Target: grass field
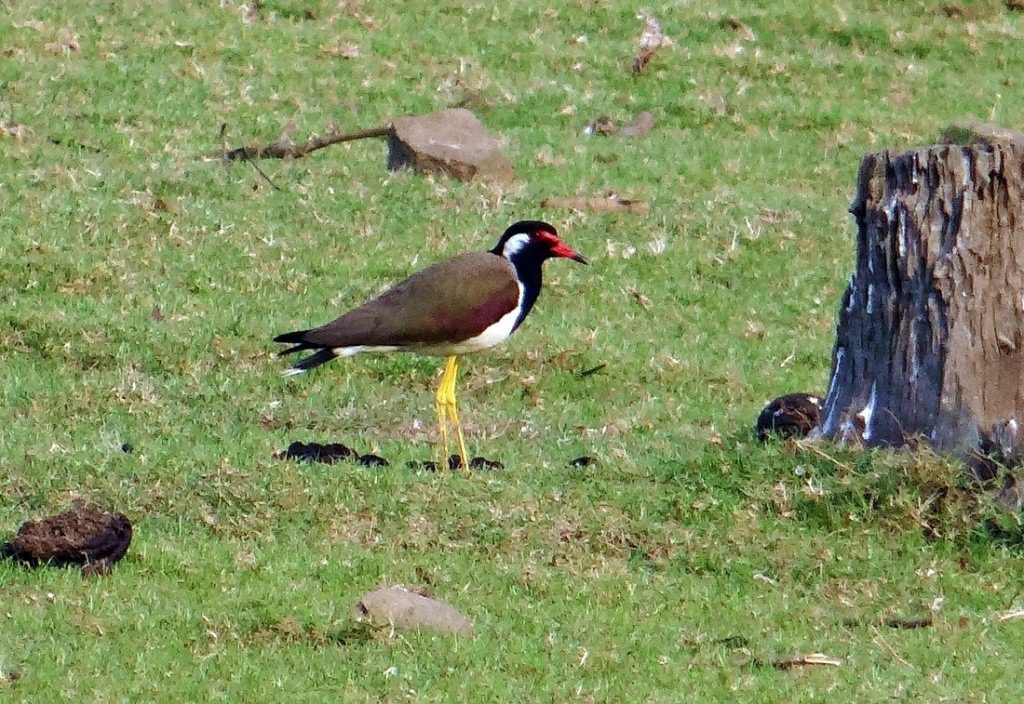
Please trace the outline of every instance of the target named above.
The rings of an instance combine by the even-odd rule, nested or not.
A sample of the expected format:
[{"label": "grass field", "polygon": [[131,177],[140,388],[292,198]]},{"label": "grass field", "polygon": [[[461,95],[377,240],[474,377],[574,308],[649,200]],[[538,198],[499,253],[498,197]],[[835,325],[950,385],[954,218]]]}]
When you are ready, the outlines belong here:
[{"label": "grass field", "polygon": [[[1021,549],[979,528],[991,511],[960,491],[954,469],[936,458],[757,445],[750,428],[764,401],[787,391],[822,391],[827,381],[835,315],[854,257],[848,206],[864,152],[932,143],[950,122],[975,117],[1019,129],[1024,108],[1024,14],[996,2],[684,2],[650,5],[672,40],[638,77],[628,70],[641,29],[634,4],[619,2],[477,4],[440,2],[82,3],[0,0],[0,534],[84,498],[123,510],[136,526],[131,551],[108,578],[0,564],[0,701],[923,702],[1019,702],[1024,621],[998,617],[1023,605]],[[407,470],[434,452],[433,392],[442,361],[416,356],[359,357],[286,381],[271,336],[324,321],[430,262],[467,250],[490,248],[507,224],[522,218],[549,219],[592,266],[550,261],[539,305],[508,345],[464,360],[459,401],[472,453],[503,461],[505,469],[466,478]],[[468,104],[505,142],[520,179],[505,188],[387,171],[380,140],[335,146],[299,161],[259,163],[278,191],[251,166],[208,158],[219,148],[353,128],[458,104]],[[456,638],[368,629],[353,621],[352,607],[364,591],[393,582],[424,587],[475,619],[474,636]],[[292,440],[340,441],[391,460],[387,469],[291,463],[271,458]],[[611,191],[650,202],[649,215],[585,214],[539,208],[542,198]],[[623,124],[644,109],[658,119],[649,136],[632,140],[586,136],[583,128],[603,113]],[[779,658],[817,651],[841,660],[838,666],[772,667]],[[882,621],[932,614],[930,628],[898,629]],[[597,467],[569,468],[569,459],[585,454],[600,458]]]}]

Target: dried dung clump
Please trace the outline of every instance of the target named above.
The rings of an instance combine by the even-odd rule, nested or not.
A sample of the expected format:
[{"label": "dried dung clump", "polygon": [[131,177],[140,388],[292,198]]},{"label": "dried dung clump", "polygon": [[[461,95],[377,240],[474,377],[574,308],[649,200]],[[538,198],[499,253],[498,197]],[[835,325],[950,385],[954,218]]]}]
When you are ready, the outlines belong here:
[{"label": "dried dung clump", "polygon": [[328,464],[332,464],[338,461],[347,460],[353,461],[365,467],[384,467],[390,464],[388,460],[378,455],[372,454],[360,454],[342,443],[331,443],[323,444],[315,442],[306,443],[294,441],[283,451],[274,454],[274,458],[307,462],[318,462]]},{"label": "dried dung clump", "polygon": [[126,553],[132,538],[132,525],[124,514],[109,512],[91,505],[82,506],[36,521],[29,521],[23,524],[14,538],[0,548],[0,557],[14,560],[31,568],[41,565],[64,566],[80,566],[84,574],[106,574]]},{"label": "dried dung clump", "polygon": [[[493,470],[504,469],[504,464],[499,461],[489,459],[481,456],[477,456],[469,459],[469,469],[474,470]],[[420,469],[432,472],[438,471],[439,467],[439,463],[433,460],[421,461],[423,462],[412,461],[408,462],[407,466],[412,469]],[[462,461],[460,456],[456,454],[451,454],[447,460],[447,468],[453,471],[462,469]]]},{"label": "dried dung clump", "polygon": [[758,439],[765,441],[773,434],[788,438],[789,437],[802,438],[809,434],[811,430],[820,423],[821,413],[821,399],[817,396],[804,393],[794,393],[785,395],[775,399],[766,405],[758,416],[755,429]]}]

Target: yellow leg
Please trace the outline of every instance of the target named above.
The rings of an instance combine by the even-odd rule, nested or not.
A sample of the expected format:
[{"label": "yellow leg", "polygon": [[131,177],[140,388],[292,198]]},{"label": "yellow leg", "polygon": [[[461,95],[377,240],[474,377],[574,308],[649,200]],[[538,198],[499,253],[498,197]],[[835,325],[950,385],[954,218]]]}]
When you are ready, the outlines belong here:
[{"label": "yellow leg", "polygon": [[436,395],[436,404],[443,448],[442,466],[446,468],[448,460],[448,446],[447,425],[448,421],[454,426],[457,436],[463,472],[469,474],[469,460],[465,445],[463,433],[458,415],[455,388],[458,369],[457,356],[448,356],[444,372]]},{"label": "yellow leg", "polygon": [[[458,366],[457,361],[455,361],[451,381],[449,388],[448,408],[449,418],[454,426],[456,431],[458,441],[463,472],[468,475],[470,471],[469,459],[464,440],[463,432],[458,414],[455,392],[455,383]],[[453,356],[451,360],[457,360]]]},{"label": "yellow leg", "polygon": [[448,449],[449,445],[448,440],[446,396],[445,390],[448,372],[447,366],[436,394],[436,401],[435,405],[440,433],[440,455],[438,459],[438,467],[442,470],[446,469],[448,465]]}]

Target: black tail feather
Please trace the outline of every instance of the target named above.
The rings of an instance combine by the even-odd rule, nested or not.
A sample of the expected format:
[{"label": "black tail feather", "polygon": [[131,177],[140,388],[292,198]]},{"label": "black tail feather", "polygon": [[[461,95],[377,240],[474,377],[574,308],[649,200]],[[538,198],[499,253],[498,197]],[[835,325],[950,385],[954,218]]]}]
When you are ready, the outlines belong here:
[{"label": "black tail feather", "polygon": [[281,334],[275,337],[274,341],[279,343],[292,344],[293,346],[278,352],[278,356],[286,356],[298,352],[311,349],[319,349],[320,345],[311,344],[304,339],[306,335],[310,330],[299,330]]},{"label": "black tail feather", "polygon": [[285,377],[293,377],[298,374],[326,363],[339,356],[329,349],[322,349],[317,352],[301,359],[290,366],[285,372]]},{"label": "black tail feather", "polygon": [[[298,374],[312,369],[333,360],[337,356],[330,348],[322,348],[314,354],[304,358],[295,363],[286,373],[288,375]],[[288,351],[298,351],[298,348],[296,348]]]},{"label": "black tail feather", "polygon": [[275,342],[293,345],[277,353],[280,357],[307,350],[317,350],[315,353],[298,361],[285,374],[294,375],[314,368],[332,360],[337,356],[331,349],[310,342],[305,339],[310,330],[299,330],[278,335],[274,338]]}]

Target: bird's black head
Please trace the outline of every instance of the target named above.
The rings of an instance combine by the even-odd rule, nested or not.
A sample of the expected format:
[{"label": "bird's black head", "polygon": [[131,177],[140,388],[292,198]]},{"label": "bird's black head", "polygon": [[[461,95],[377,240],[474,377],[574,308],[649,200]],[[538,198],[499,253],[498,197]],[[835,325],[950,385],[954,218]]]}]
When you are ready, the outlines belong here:
[{"label": "bird's black head", "polygon": [[517,222],[508,227],[491,252],[509,259],[515,264],[522,261],[532,261],[540,263],[549,258],[568,258],[586,265],[586,259],[560,239],[554,226],[542,221],[533,221],[527,220]]},{"label": "bird's black head", "polygon": [[505,257],[512,265],[521,290],[520,311],[512,330],[517,328],[532,308],[539,295],[542,283],[542,265],[545,260],[558,257],[568,258],[586,265],[586,259],[566,244],[560,239],[554,226],[542,221],[521,221],[513,224],[506,230],[494,248],[490,252],[496,255]]}]

